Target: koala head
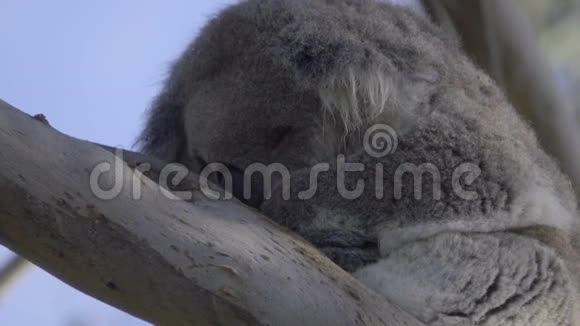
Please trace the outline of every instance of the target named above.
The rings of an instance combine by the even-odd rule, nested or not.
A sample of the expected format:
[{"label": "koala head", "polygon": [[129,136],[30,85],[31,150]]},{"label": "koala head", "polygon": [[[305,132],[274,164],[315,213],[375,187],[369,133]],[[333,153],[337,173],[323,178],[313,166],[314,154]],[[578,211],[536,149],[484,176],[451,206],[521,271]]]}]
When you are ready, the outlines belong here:
[{"label": "koala head", "polygon": [[[576,209],[569,183],[560,173],[556,164],[541,151],[531,130],[521,120],[493,82],[470,62],[453,39],[448,37],[435,26],[407,9],[372,0],[247,0],[228,8],[211,21],[174,64],[164,88],[151,109],[145,129],[139,140],[143,150],[164,160],[182,163],[197,173],[210,163],[225,163],[235,175],[234,193],[239,197],[245,179],[242,171],[254,163],[279,163],[295,175],[292,182],[307,186],[310,180],[309,168],[317,163],[334,162],[339,154],[348,156],[361,154],[364,133],[371,125],[386,124],[410,136],[400,142],[400,151],[383,161],[367,161],[365,167],[384,164],[385,178],[392,180],[398,166],[405,163],[436,163],[449,189],[455,167],[466,161],[481,167],[482,177],[471,186],[480,194],[479,200],[461,201],[452,196],[420,202],[407,195],[400,200],[372,200],[373,194],[364,195],[356,202],[346,201],[336,191],[335,175],[327,175],[321,182],[325,187],[310,201],[263,201],[264,193],[258,193],[253,204],[276,221],[295,230],[338,261],[346,270],[353,270],[376,258],[376,235],[372,231],[388,222],[390,229],[422,226],[427,215],[438,233],[450,221],[454,226],[483,225],[488,231],[492,220],[503,228],[536,223],[544,212],[542,205],[536,205],[537,193],[555,193],[557,199],[543,206],[557,207],[564,201],[572,212]],[[501,214],[509,216],[511,225],[500,219]],[[372,183],[375,177],[368,174],[364,178]],[[384,198],[393,198],[392,190]],[[464,222],[469,215],[474,221]]]},{"label": "koala head", "polygon": [[180,161],[195,169],[207,163],[224,163],[241,170],[253,163],[280,163],[293,170],[333,158],[339,153],[348,154],[359,147],[361,133],[370,122],[384,121],[402,130],[418,116],[426,114],[436,87],[440,87],[448,54],[458,50],[454,42],[445,38],[436,28],[406,9],[368,0],[248,0],[228,8],[209,23],[174,65],[164,90],[154,104],[140,142],[145,151],[167,160]]}]

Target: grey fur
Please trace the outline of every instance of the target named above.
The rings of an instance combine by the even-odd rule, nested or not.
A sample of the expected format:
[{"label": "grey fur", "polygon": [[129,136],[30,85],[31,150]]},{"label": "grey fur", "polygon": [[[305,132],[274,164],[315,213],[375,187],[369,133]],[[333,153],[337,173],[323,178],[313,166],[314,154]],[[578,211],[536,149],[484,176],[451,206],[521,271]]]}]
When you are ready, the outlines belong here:
[{"label": "grey fur", "polygon": [[[274,220],[298,232],[376,291],[383,294],[430,325],[455,323],[465,325],[573,325],[577,291],[570,239],[577,222],[577,205],[570,184],[553,161],[540,148],[531,129],[518,116],[496,85],[467,59],[456,42],[426,20],[405,9],[368,0],[248,0],[227,9],[209,23],[173,67],[164,89],[154,104],[140,142],[144,151],[167,160],[179,161],[198,171],[208,162],[222,162],[242,172],[250,163],[282,163],[292,171],[292,200],[274,196],[259,208]],[[345,154],[350,162],[363,162],[366,171],[346,176],[347,189],[353,189],[360,178],[368,185],[359,199],[345,200],[338,191],[336,170],[318,176],[319,191],[310,200],[298,200],[298,193],[309,187],[311,165],[321,162],[335,162],[338,154]],[[414,199],[412,179],[403,177],[403,198],[396,199],[393,189],[397,168],[406,163],[435,165],[441,173],[442,199],[436,199],[426,191],[422,199]],[[369,157],[362,149],[362,135],[367,128],[378,123],[391,124],[400,134],[397,152],[380,159]],[[480,177],[465,187],[478,194],[475,200],[462,200],[451,187],[454,171],[463,163],[473,163],[481,169]],[[384,199],[375,198],[375,166],[383,164]],[[423,189],[431,189],[429,177]]]}]

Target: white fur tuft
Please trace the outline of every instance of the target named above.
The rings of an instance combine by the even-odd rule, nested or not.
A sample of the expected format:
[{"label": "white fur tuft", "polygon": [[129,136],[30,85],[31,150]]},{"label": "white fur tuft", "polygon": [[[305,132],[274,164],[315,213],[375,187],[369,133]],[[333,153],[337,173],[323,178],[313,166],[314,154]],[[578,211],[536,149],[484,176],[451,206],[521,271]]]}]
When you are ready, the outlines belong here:
[{"label": "white fur tuft", "polygon": [[375,71],[363,71],[350,68],[343,74],[335,75],[327,79],[320,87],[320,98],[325,109],[333,115],[339,116],[344,127],[347,132],[354,130],[361,126],[366,121],[375,118],[386,111],[389,101],[392,97],[394,84],[380,68]]}]

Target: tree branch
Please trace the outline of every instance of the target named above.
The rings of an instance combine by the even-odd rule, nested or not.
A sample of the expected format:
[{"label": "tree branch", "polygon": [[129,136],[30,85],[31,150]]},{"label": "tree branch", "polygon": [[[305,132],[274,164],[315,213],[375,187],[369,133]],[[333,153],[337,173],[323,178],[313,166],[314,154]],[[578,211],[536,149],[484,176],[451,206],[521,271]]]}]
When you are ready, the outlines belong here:
[{"label": "tree branch", "polygon": [[[102,175],[99,182],[104,189],[112,188],[116,179],[122,181],[121,194],[110,200],[97,199],[89,183],[91,171],[101,162],[116,163],[113,154],[93,144],[68,137],[0,101],[0,242],[79,290],[152,323],[166,325],[421,325],[410,316],[367,289],[308,244],[290,234],[252,210],[232,201],[214,201],[200,198],[191,202],[172,200],[163,195],[156,183],[135,173],[127,164],[122,164],[115,178],[112,174]],[[135,184],[141,188],[140,200],[133,199]]]},{"label": "tree branch", "polygon": [[10,258],[0,270],[0,299],[12,284],[21,274],[29,264],[27,260],[19,256],[14,256]]}]

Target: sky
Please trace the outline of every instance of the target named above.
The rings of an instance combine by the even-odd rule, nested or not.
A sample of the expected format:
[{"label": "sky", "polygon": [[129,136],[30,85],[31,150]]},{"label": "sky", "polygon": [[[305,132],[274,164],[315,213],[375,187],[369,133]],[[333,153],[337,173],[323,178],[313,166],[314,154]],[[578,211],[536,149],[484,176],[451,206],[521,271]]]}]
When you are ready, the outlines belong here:
[{"label": "sky", "polygon": [[[44,113],[52,126],[71,136],[110,145],[130,148],[143,123],[143,113],[162,85],[168,66],[195,36],[203,24],[232,0],[102,0],[98,1],[58,0],[47,1],[17,0],[0,0],[0,98],[29,114]],[[87,326],[129,326],[146,324],[78,292],[37,268],[30,268],[0,301],[0,325]],[[0,247],[0,265],[11,254],[5,249]]]},{"label": "sky", "polygon": [[[45,1],[19,0],[0,0],[0,98],[29,114],[43,113],[53,127],[71,136],[117,147],[130,148],[144,121],[143,113],[159,90],[169,65],[191,41],[206,22],[220,10],[236,0],[102,0],[98,1],[60,0]],[[34,267],[29,269],[0,301],[0,325],[87,326],[134,326],[147,324],[87,296],[57,280],[40,269]],[[0,265],[12,254],[7,249],[0,247]]]}]

